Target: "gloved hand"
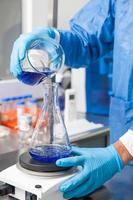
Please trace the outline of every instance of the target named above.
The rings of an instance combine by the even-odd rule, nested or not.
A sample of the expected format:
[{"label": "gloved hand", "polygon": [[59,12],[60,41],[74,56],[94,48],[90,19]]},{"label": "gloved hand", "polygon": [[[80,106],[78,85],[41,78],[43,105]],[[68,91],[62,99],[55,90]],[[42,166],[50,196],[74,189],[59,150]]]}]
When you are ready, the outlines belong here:
[{"label": "gloved hand", "polygon": [[121,171],[123,169],[124,165],[122,159],[113,145],[110,146],[105,148],[84,148],[72,147],[72,153],[73,153],[75,157],[72,157],[61,159],[56,162],[57,166],[64,167],[78,166],[82,166],[82,170],[72,177],[63,183],[60,187],[60,191],[64,193],[64,198],[69,199],[74,198],[72,197],[78,198],[86,195],[92,192],[96,189],[100,187],[102,185],[108,180],[117,172]]},{"label": "gloved hand", "polygon": [[42,38],[46,36],[48,36],[54,39],[54,38],[58,40],[59,40],[59,34],[57,30],[53,28],[48,28],[41,27],[43,28],[38,28],[36,29],[32,32],[27,34],[23,34],[15,41],[12,52],[11,56],[10,65],[10,70],[13,75],[18,78],[18,76],[20,80],[21,79],[22,71],[20,63],[25,57],[26,50],[28,46],[30,43],[38,38]]}]

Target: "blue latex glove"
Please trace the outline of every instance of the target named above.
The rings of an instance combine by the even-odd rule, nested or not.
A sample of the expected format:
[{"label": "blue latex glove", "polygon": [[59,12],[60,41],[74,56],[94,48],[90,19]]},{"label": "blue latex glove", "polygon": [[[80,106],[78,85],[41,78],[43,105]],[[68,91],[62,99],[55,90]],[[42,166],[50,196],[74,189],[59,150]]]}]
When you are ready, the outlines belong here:
[{"label": "blue latex glove", "polygon": [[[11,73],[20,80],[21,80],[21,77],[23,77],[23,74],[20,63],[25,57],[26,50],[28,46],[30,43],[38,38],[42,38],[48,36],[52,38],[57,38],[58,41],[59,34],[57,30],[53,28],[47,28],[49,27],[43,28],[45,27],[41,27],[36,29],[32,32],[27,34],[23,34],[19,36],[19,37],[14,43],[14,44],[11,56],[10,65],[10,69]],[[31,79],[33,78],[32,76]],[[27,78],[29,78],[28,76]]]},{"label": "blue latex glove", "polygon": [[72,152],[75,156],[76,157],[72,157],[58,160],[56,163],[58,166],[65,167],[78,166],[82,166],[82,170],[79,172],[74,176],[63,183],[60,187],[60,191],[64,193],[64,198],[69,199],[74,198],[72,197],[78,198],[86,195],[92,192],[96,189],[100,187],[102,185],[108,180],[116,173],[120,171],[121,171],[124,166],[123,162],[121,158],[113,145],[110,146],[106,148],[84,148],[72,147]]}]

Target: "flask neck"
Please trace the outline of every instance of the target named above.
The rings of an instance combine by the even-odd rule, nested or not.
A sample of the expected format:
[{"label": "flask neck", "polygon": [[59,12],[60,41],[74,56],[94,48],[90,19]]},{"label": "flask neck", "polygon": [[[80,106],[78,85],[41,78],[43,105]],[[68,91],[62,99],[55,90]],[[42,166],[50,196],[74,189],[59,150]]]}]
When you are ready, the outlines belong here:
[{"label": "flask neck", "polygon": [[60,84],[53,82],[51,78],[46,78],[48,79],[45,79],[43,83],[44,95],[44,105],[45,103],[48,107],[48,105],[52,108],[53,105],[54,107],[57,108],[59,107],[58,97],[58,93],[59,85]]}]

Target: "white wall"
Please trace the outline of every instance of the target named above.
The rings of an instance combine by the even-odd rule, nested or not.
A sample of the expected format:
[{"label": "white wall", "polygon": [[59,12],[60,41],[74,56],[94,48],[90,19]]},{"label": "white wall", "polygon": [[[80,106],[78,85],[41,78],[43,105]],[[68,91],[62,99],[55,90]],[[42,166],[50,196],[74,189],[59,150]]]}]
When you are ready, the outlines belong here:
[{"label": "white wall", "polygon": [[76,12],[88,2],[88,0],[58,0],[59,4],[58,5],[58,27],[61,28],[69,29],[69,21]]},{"label": "white wall", "polygon": [[15,96],[19,96],[28,94],[32,94],[34,98],[35,97],[38,98],[42,98],[43,94],[43,89],[42,85],[34,86],[35,87],[29,86],[27,85],[22,83],[15,79],[12,80],[0,81],[0,98],[9,97]]},{"label": "white wall", "polygon": [[22,0],[22,21],[23,21],[22,25],[22,29],[23,33],[29,32],[33,30],[35,28],[41,26],[48,26],[48,24],[51,25],[52,16],[52,12],[53,0]]}]

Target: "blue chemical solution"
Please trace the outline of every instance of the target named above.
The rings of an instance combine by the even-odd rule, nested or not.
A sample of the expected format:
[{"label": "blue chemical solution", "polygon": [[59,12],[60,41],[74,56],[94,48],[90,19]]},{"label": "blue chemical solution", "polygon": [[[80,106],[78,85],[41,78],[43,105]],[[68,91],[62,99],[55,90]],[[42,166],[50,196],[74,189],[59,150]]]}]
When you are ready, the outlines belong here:
[{"label": "blue chemical solution", "polygon": [[31,148],[29,151],[29,153],[34,160],[41,161],[45,163],[52,163],[56,162],[56,160],[63,158],[69,157],[71,153],[71,151],[68,147],[60,145],[47,145],[43,146],[39,146],[35,148]]},{"label": "blue chemical solution", "polygon": [[22,71],[20,75],[17,76],[18,79],[24,83],[30,85],[36,85],[40,83],[47,77],[52,77],[55,73],[55,71],[50,72],[50,71],[45,72],[41,73],[37,72],[26,72]]}]

